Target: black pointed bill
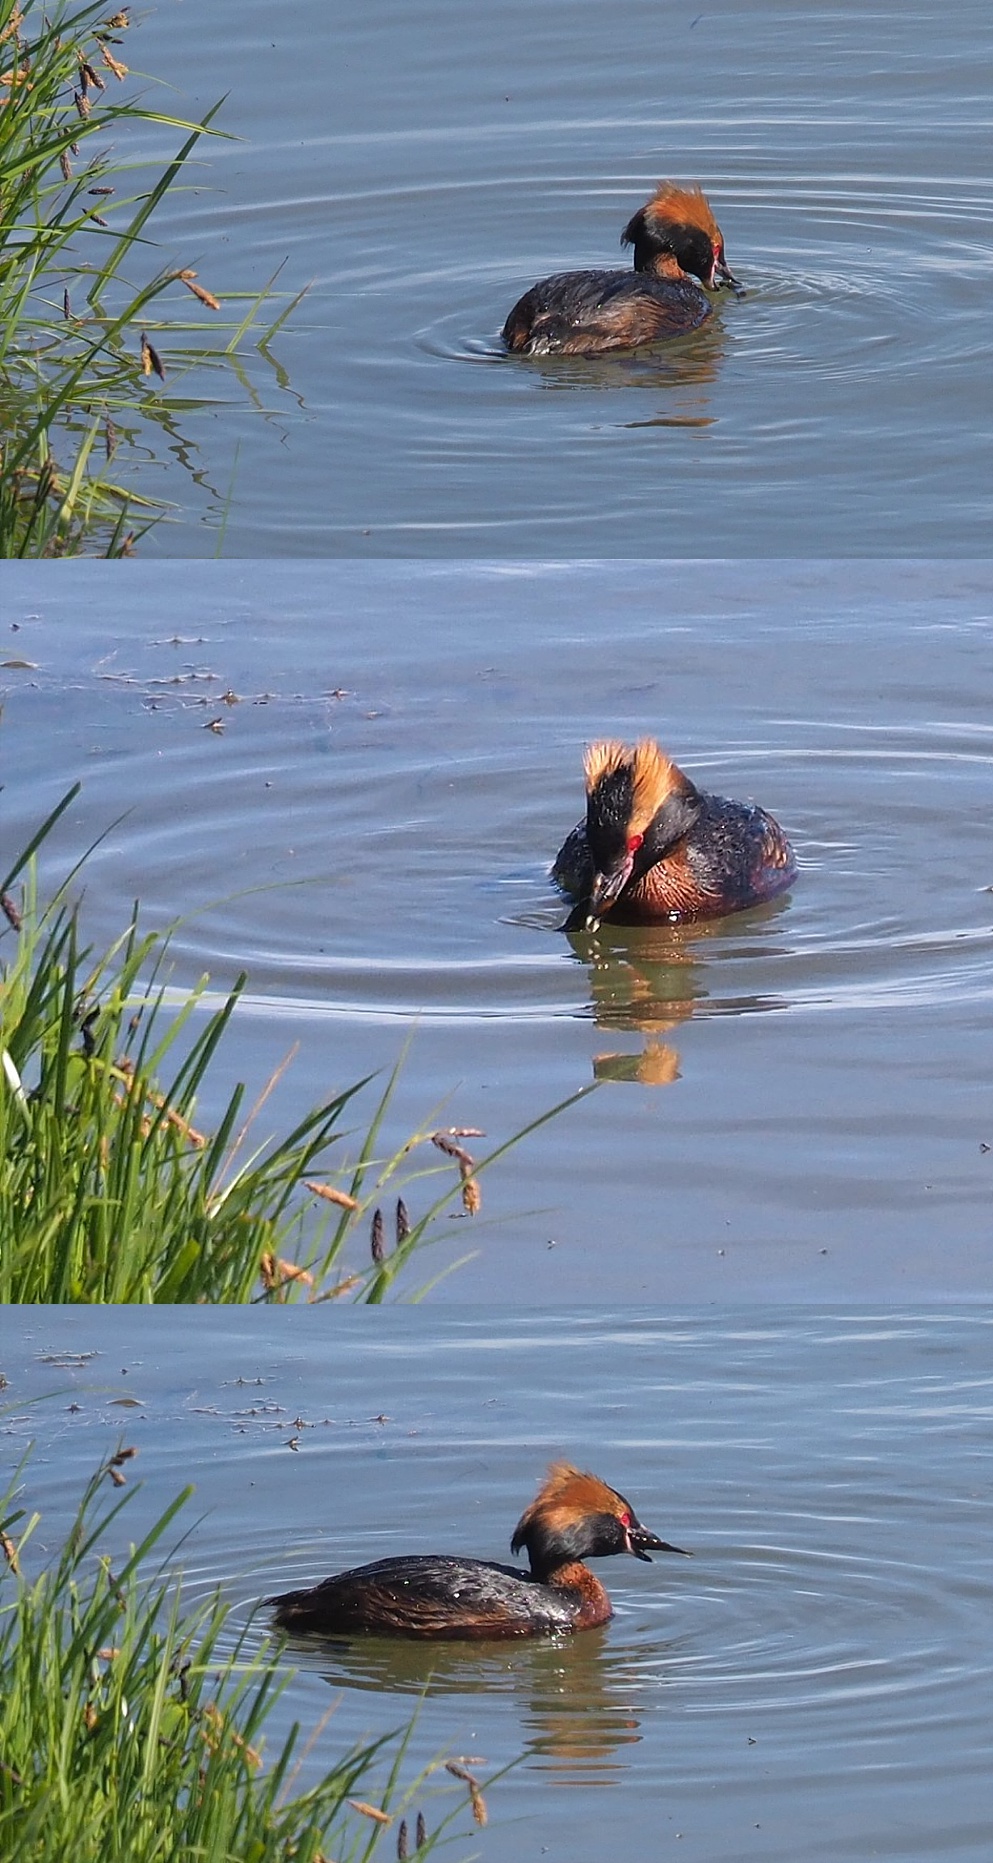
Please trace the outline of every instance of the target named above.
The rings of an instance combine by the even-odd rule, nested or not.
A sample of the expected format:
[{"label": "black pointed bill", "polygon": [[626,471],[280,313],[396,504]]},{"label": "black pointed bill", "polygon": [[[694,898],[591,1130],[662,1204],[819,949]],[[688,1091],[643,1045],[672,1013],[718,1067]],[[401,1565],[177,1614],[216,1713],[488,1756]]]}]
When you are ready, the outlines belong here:
[{"label": "black pointed bill", "polygon": [[722,259],[715,261],[710,283],[710,289],[717,289],[721,286],[725,286],[731,289],[737,297],[743,297],[745,293],[744,289],[732,274],[725,261]]},{"label": "black pointed bill", "polygon": [[639,1525],[632,1525],[627,1534],[628,1548],[634,1556],[646,1562],[650,1562],[650,1551],[671,1553],[683,1556],[693,1556],[685,1550],[664,1541]]}]

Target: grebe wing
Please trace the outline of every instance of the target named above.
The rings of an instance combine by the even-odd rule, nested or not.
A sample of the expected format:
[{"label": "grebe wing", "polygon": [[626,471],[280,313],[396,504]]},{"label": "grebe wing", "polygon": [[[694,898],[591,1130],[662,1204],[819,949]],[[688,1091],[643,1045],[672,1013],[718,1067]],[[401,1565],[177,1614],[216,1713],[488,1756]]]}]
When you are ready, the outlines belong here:
[{"label": "grebe wing", "polygon": [[445,1555],[418,1555],[385,1559],[336,1575],[310,1590],[286,1594],[268,1601],[275,1605],[277,1622],[284,1628],[330,1635],[346,1635],[358,1632],[407,1635],[434,1638],[498,1637],[571,1628],[575,1617],[568,1601],[518,1568]]},{"label": "grebe wing", "polygon": [[588,843],[585,822],[579,823],[570,833],[555,857],[550,876],[554,884],[562,891],[574,899],[588,899],[594,876],[594,869]]},{"label": "grebe wing", "polygon": [[644,273],[613,271],[584,271],[553,276],[532,287],[511,311],[503,330],[503,339],[511,351],[531,353],[594,354],[605,350],[634,348],[693,330],[710,316],[710,307],[702,291],[689,279],[656,279]]},{"label": "grebe wing", "polygon": [[794,853],[779,823],[759,805],[711,795],[702,796],[704,807],[688,843],[689,864],[727,901],[729,910],[771,900],[794,883],[797,871]]}]

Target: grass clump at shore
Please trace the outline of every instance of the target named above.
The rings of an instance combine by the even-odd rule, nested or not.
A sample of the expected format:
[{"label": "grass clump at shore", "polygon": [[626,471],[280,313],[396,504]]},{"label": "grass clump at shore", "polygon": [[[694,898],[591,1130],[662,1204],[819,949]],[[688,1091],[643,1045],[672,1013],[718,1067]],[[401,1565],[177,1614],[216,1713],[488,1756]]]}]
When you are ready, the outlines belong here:
[{"label": "grass clump at shore", "polygon": [[[64,0],[48,11],[35,0],[0,1],[0,557],[61,555],[89,548],[110,556],[125,554],[165,508],[122,483],[116,461],[126,457],[129,471],[165,437],[174,457],[188,454],[178,419],[197,403],[176,387],[193,368],[229,366],[253,331],[268,292],[244,296],[232,318],[190,264],[157,267],[150,260],[150,220],[203,137],[213,134],[217,104],[197,123],[186,123],[136,100],[126,62],[129,8]],[[183,138],[174,159],[138,193],[134,189],[136,124],[175,128]],[[261,348],[292,308],[290,304],[254,342]]]},{"label": "grass clump at shore", "polygon": [[[169,936],[140,930],[137,909],[111,950],[96,956],[83,945],[78,906],[70,903],[65,886],[45,908],[38,907],[32,863],[36,849],[78,791],[73,788],[48,818],[0,885],[0,903],[7,922],[0,941],[0,1302],[229,1302],[385,1298],[419,1250],[441,1233],[439,1219],[457,1196],[467,1217],[480,1207],[478,1171],[508,1148],[503,1144],[477,1167],[459,1129],[415,1131],[393,1154],[379,1152],[380,1134],[396,1077],[389,1078],[348,1160],[344,1122],[369,1080],[354,1083],[315,1108],[281,1139],[256,1139],[259,1114],[278,1073],[246,1114],[244,1086],[234,1087],[212,1132],[200,1130],[196,1106],[246,982],[242,976],[216,1010],[203,1005],[208,979],[185,993],[170,989],[165,973]],[[441,1170],[445,1181],[414,1221],[408,1211],[409,1184]],[[415,1167],[411,1154],[430,1145],[434,1165]],[[17,902],[10,889],[26,873]]]},{"label": "grass clump at shore", "polygon": [[[129,1497],[101,1500],[110,1480],[120,1484],[131,1451],[121,1449],[90,1479],[65,1544],[30,1578],[38,1519],[17,1505],[16,1483],[0,1501],[0,1694],[4,1707],[0,1773],[0,1856],[12,1863],[225,1863],[356,1863],[380,1853],[426,1856],[462,1805],[430,1835],[412,1807],[423,1791],[425,1775],[403,1791],[404,1738],[390,1735],[322,1765],[319,1782],[307,1789],[299,1779],[300,1727],[295,1725],[271,1754],[265,1745],[266,1725],[284,1686],[263,1656],[248,1651],[246,1633],[233,1637],[220,1595],[190,1607],[157,1553],[190,1489],[180,1494],[135,1547],[120,1553],[116,1519]],[[324,1722],[302,1751],[323,1740]]]}]

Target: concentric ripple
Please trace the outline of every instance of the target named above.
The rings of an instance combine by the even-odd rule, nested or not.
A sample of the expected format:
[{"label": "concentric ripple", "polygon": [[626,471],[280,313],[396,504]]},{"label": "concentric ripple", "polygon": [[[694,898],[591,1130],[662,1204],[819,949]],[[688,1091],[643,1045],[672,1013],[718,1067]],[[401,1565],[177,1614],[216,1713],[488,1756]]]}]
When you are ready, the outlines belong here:
[{"label": "concentric ripple", "polygon": [[[148,924],[173,924],[173,982],[181,990],[207,973],[216,992],[249,978],[228,1047],[237,1078],[266,1079],[293,1045],[292,1091],[300,1108],[394,1063],[411,1033],[415,1058],[395,1107],[400,1145],[431,1108],[459,1099],[447,1122],[483,1127],[496,1146],[595,1080],[609,1089],[515,1150],[502,1193],[531,1213],[515,1231],[530,1268],[514,1285],[586,1297],[602,1284],[604,1237],[616,1238],[610,1272],[632,1290],[672,1274],[676,1247],[694,1284],[714,1273],[850,1274],[984,1277],[990,1238],[984,1030],[993,984],[988,804],[993,743],[987,705],[991,599],[987,569],[966,564],[753,564],[719,563],[360,565],[315,573],[307,565],[177,571],[166,586],[136,565],[126,588],[80,577],[69,617],[25,569],[17,648],[29,667],[7,669],[5,803],[18,846],[81,774],[84,792],[44,853],[45,885],[59,881],[84,847],[87,935],[111,942],[138,897]],[[778,817],[799,855],[795,888],[769,908],[675,931],[602,925],[596,936],[568,934],[547,867],[583,810],[582,745],[609,733],[630,742],[651,732],[703,788],[760,803]],[[479,1276],[508,1296],[500,1249],[481,1250]],[[176,638],[176,610],[206,617],[201,637]]]},{"label": "concentric ripple", "polygon": [[[305,1777],[355,1742],[404,1725],[416,1706],[410,1770],[452,1753],[484,1780],[517,1761],[487,1792],[493,1857],[510,1861],[524,1823],[555,1859],[584,1855],[581,1829],[608,1830],[625,1855],[643,1853],[671,1814],[674,1832],[707,1829],[707,1854],[731,1863],[743,1829],[768,1831],[767,1852],[784,1863],[813,1800],[821,1809],[803,1853],[858,1860],[883,1828],[905,1832],[896,1854],[912,1863],[936,1854],[979,1863],[988,1783],[985,1718],[989,1663],[987,1446],[991,1407],[988,1313],[899,1307],[881,1310],[758,1309],[570,1315],[382,1314],[376,1328],[338,1323],[332,1355],[319,1309],[288,1330],[200,1310],[179,1331],[166,1314],[50,1313],[20,1346],[6,1323],[7,1434],[16,1453],[33,1437],[25,1490],[50,1546],[96,1458],[124,1430],[140,1450],[144,1485],[129,1501],[120,1531],[135,1536],[189,1479],[199,1484],[186,1539],[173,1556],[189,1603],[220,1587],[232,1607],[223,1647],[271,1663],[286,1686],[274,1726],[300,1722]],[[565,1454],[624,1486],[645,1522],[678,1538],[692,1558],[601,1562],[616,1614],[601,1631],[505,1646],[272,1639],[265,1596],[390,1551],[456,1550],[497,1559],[550,1454]]]},{"label": "concentric ripple", "polygon": [[[690,13],[659,34],[639,0],[570,20],[511,0],[452,22],[450,7],[428,5],[399,20],[386,0],[332,20],[306,4],[275,21],[260,0],[218,0],[180,76],[166,17],[143,23],[143,60],[188,90],[176,103],[192,119],[226,93],[224,124],[234,140],[214,146],[204,187],[167,194],[156,219],[169,249],[221,265],[218,290],[263,287],[302,297],[253,372],[259,417],[210,404],[210,429],[193,429],[163,476],[184,474],[179,503],[191,504],[186,462],[201,430],[213,494],[210,508],[177,517],[149,546],[177,556],[212,553],[202,523],[223,524],[226,552],[248,556],[675,555],[982,553],[988,548],[989,424],[981,404],[987,349],[989,182],[981,163],[988,113],[978,10],[843,5],[792,12],[776,4]],[[503,358],[499,338],[508,309],[534,281],[566,269],[630,264],[619,232],[662,176],[701,182],[709,192],[744,299],[720,297],[710,326],[664,351],[592,365]]]}]

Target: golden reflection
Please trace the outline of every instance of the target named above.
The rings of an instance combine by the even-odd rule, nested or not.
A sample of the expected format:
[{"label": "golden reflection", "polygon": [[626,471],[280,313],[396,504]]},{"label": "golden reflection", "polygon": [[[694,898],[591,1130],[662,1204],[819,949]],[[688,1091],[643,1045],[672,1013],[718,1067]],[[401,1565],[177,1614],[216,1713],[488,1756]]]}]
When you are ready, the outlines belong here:
[{"label": "golden reflection", "polygon": [[[305,1668],[316,1669],[333,1689],[345,1687],[389,1693],[470,1696],[482,1693],[511,1695],[517,1699],[523,1745],[529,1753],[541,1755],[545,1770],[573,1774],[593,1766],[600,1772],[621,1770],[620,1749],[641,1739],[639,1714],[632,1708],[630,1687],[618,1694],[617,1653],[607,1626],[570,1637],[499,1642],[425,1643],[412,1639],[364,1637],[338,1642],[289,1637],[286,1641],[295,1662],[303,1658]],[[656,1644],[650,1652],[652,1673],[657,1678],[660,1649]]]},{"label": "golden reflection", "polygon": [[[713,967],[704,961],[715,956],[704,949],[710,940],[724,940],[734,952],[746,918],[751,932],[749,950],[760,955],[767,947],[753,939],[757,923],[777,917],[786,902],[780,899],[724,919],[672,925],[625,925],[603,920],[594,933],[575,931],[565,933],[574,958],[586,967],[592,1011],[597,1028],[607,1031],[633,1031],[645,1037],[641,1050],[633,1052],[608,1048],[593,1056],[593,1074],[598,1081],[637,1082],[649,1086],[668,1086],[680,1078],[680,1051],[665,1038],[712,1000]],[[726,1007],[757,1012],[781,1006],[780,999],[749,993],[723,999]]]},{"label": "golden reflection", "polygon": [[596,1080],[634,1081],[653,1086],[670,1085],[680,1077],[679,1056],[678,1050],[652,1036],[646,1042],[645,1047],[640,1053],[606,1052],[593,1057],[593,1071]]},{"label": "golden reflection", "polygon": [[634,1081],[650,1086],[668,1086],[680,1077],[680,1052],[663,1038],[691,1018],[699,1002],[707,995],[698,958],[700,944],[720,934],[723,921],[697,922],[690,925],[637,927],[615,925],[603,920],[595,934],[577,932],[566,934],[576,958],[587,966],[592,1006],[597,1027],[610,1030],[635,1030],[646,1038],[640,1052],[607,1050],[594,1056],[593,1071],[597,1080]]}]

